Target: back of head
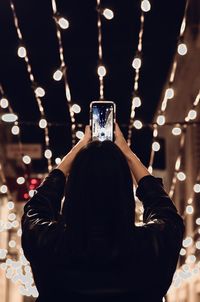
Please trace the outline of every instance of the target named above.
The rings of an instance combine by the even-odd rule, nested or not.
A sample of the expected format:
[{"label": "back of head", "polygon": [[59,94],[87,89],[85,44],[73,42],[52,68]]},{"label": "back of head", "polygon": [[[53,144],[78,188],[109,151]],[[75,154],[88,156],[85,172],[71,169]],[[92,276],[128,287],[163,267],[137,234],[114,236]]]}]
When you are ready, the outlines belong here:
[{"label": "back of head", "polygon": [[65,200],[63,207],[63,213],[68,226],[72,231],[77,244],[82,245],[86,244],[88,238],[94,234],[102,234],[112,242],[120,241],[122,243],[128,235],[133,227],[134,223],[134,219],[135,205],[133,193],[133,186],[131,174],[126,158],[118,147],[113,143],[109,141],[100,142],[95,141],[90,143],[78,153],[72,165],[67,182]]}]

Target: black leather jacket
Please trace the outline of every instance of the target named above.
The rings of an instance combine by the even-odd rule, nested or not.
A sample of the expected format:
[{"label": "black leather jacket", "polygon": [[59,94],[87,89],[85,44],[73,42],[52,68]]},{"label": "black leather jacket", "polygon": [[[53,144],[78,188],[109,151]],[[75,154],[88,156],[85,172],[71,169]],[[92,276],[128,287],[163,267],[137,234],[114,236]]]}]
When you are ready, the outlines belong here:
[{"label": "black leather jacket", "polygon": [[[116,301],[149,302],[161,302],[171,283],[176,267],[182,242],[185,227],[182,219],[168,195],[163,188],[162,178],[155,177],[151,175],[146,176],[140,179],[136,192],[137,197],[143,202],[144,210],[143,216],[144,226],[133,227],[133,233],[127,258],[123,261],[129,264],[123,269],[107,269],[98,271],[83,269],[81,261],[75,263],[73,256],[70,252],[70,247],[68,243],[70,232],[60,214],[61,202],[64,192],[66,178],[60,170],[54,169],[37,189],[34,196],[28,201],[24,208],[24,213],[22,219],[22,246],[26,257],[30,263],[37,288],[39,292],[39,297],[37,301],[47,302],[52,301],[90,301],[94,302],[99,301]],[[101,295],[105,297],[100,300]]]}]

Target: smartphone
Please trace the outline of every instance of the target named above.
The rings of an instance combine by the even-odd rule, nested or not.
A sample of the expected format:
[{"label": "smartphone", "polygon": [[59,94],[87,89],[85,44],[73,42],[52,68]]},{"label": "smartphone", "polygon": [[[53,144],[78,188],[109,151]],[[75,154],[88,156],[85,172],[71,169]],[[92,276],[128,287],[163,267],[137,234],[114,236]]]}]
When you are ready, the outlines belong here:
[{"label": "smartphone", "polygon": [[96,140],[103,141],[107,140],[114,141],[114,130],[116,119],[116,106],[114,102],[112,101],[107,101],[101,100],[103,101],[92,101],[90,104],[90,124],[92,135],[92,140]]}]

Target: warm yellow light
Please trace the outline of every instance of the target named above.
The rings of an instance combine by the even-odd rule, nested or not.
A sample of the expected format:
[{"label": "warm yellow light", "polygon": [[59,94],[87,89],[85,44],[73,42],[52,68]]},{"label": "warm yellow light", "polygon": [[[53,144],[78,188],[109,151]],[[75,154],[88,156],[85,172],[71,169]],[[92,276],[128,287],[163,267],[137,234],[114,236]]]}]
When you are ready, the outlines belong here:
[{"label": "warm yellow light", "polygon": [[196,183],[193,187],[194,192],[196,193],[200,193],[200,184],[198,183]]},{"label": "warm yellow light", "polygon": [[178,180],[183,181],[186,179],[186,176],[184,172],[178,172],[177,175]]},{"label": "warm yellow light", "polygon": [[7,193],[8,189],[7,185],[1,185],[0,190],[1,193],[3,194]]},{"label": "warm yellow light", "polygon": [[81,131],[77,131],[76,134],[76,136],[78,139],[82,139],[84,135],[85,134]]},{"label": "warm yellow light", "polygon": [[14,248],[16,245],[16,241],[12,240],[11,239],[8,243],[9,247]]},{"label": "warm yellow light", "polygon": [[112,10],[107,8],[103,10],[103,15],[106,19],[110,20],[114,18],[114,14]]},{"label": "warm yellow light", "polygon": [[196,259],[196,256],[194,255],[189,255],[186,260],[186,263],[192,263],[190,264],[195,263]]},{"label": "warm yellow light", "polygon": [[141,129],[143,125],[141,121],[137,120],[135,120],[133,124],[133,126],[137,129]]},{"label": "warm yellow light", "polygon": [[30,156],[26,155],[24,155],[22,159],[25,164],[30,164],[31,163],[31,159]]},{"label": "warm yellow light", "polygon": [[80,114],[81,108],[78,104],[77,104],[73,104],[71,108],[73,112],[78,114],[79,112]]},{"label": "warm yellow light", "polygon": [[165,124],[165,116],[163,115],[159,115],[157,118],[157,124],[160,125],[160,126]]},{"label": "warm yellow light", "polygon": [[69,27],[69,23],[68,20],[63,17],[59,18],[58,22],[59,26],[63,29],[67,29]]},{"label": "warm yellow light", "polygon": [[167,88],[165,93],[165,97],[168,99],[172,99],[174,96],[174,89],[172,88]]},{"label": "warm yellow light", "polygon": [[133,62],[132,63],[132,67],[135,69],[139,69],[141,66],[142,62],[140,58],[134,58]]},{"label": "warm yellow light", "polygon": [[14,213],[10,213],[8,216],[8,220],[13,221],[16,219],[16,215]]},{"label": "warm yellow light", "polygon": [[26,57],[27,53],[25,47],[21,46],[18,48],[18,49],[17,53],[20,58],[22,58]]},{"label": "warm yellow light", "polygon": [[20,185],[25,183],[25,178],[23,177],[18,177],[16,181],[19,185],[20,183]]},{"label": "warm yellow light", "polygon": [[61,157],[60,159],[59,157],[55,159],[55,162],[57,165],[60,164],[61,160]]},{"label": "warm yellow light", "polygon": [[46,128],[47,124],[47,123],[46,119],[40,119],[39,123],[39,127],[42,128]]},{"label": "warm yellow light", "polygon": [[180,253],[181,256],[185,256],[186,254],[186,250],[183,248],[181,248]]},{"label": "warm yellow light", "polygon": [[195,245],[196,245],[196,248],[199,249],[200,249],[200,240],[198,240]]},{"label": "warm yellow light", "polygon": [[176,171],[178,171],[180,167],[181,161],[181,160],[180,156],[179,156],[176,161],[175,167]]},{"label": "warm yellow light", "polygon": [[160,150],[160,146],[159,142],[153,142],[152,147],[153,151],[155,151],[156,152]]},{"label": "warm yellow light", "polygon": [[186,209],[186,213],[189,214],[193,214],[194,210],[193,206],[191,205],[187,205]]},{"label": "warm yellow light", "polygon": [[14,135],[18,135],[20,131],[20,128],[16,125],[14,125],[11,129],[12,134]]},{"label": "warm yellow light", "polygon": [[188,247],[193,243],[193,241],[192,237],[189,237],[189,236],[185,238],[182,243],[183,247],[187,248]]},{"label": "warm yellow light", "polygon": [[187,45],[184,43],[182,43],[178,45],[178,50],[177,48],[178,54],[183,56],[186,55],[187,51]]},{"label": "warm yellow light", "polygon": [[7,114],[3,114],[1,117],[1,119],[5,122],[15,122],[18,118],[18,116],[16,114],[12,113],[5,113]]},{"label": "warm yellow light", "polygon": [[142,11],[146,12],[150,11],[151,7],[151,5],[149,1],[147,0],[143,0],[141,3],[141,7]]},{"label": "warm yellow light", "polygon": [[46,149],[44,153],[45,158],[50,159],[52,156],[52,151],[50,149]]},{"label": "warm yellow light", "polygon": [[56,81],[60,81],[62,78],[63,74],[61,70],[56,70],[58,71],[55,71],[53,75],[53,79]]},{"label": "warm yellow light", "polygon": [[104,77],[106,74],[106,70],[105,66],[101,65],[100,65],[97,70],[97,72],[100,77]]},{"label": "warm yellow light", "polygon": [[148,168],[149,173],[152,174],[153,170],[153,168],[154,167],[150,166]]},{"label": "warm yellow light", "polygon": [[9,103],[7,99],[5,98],[1,98],[0,103],[0,107],[4,109],[8,107],[9,105]]},{"label": "warm yellow light", "polygon": [[181,134],[182,131],[180,127],[174,127],[172,130],[172,134],[176,136]]},{"label": "warm yellow light", "polygon": [[133,97],[133,106],[136,107],[140,107],[141,105],[141,101],[140,97]]},{"label": "warm yellow light", "polygon": [[188,116],[188,117],[190,120],[194,120],[197,116],[197,111],[192,109],[192,110],[189,111]]},{"label": "warm yellow light", "polygon": [[45,90],[41,87],[37,87],[35,90],[36,96],[39,97],[43,97],[45,94]]}]

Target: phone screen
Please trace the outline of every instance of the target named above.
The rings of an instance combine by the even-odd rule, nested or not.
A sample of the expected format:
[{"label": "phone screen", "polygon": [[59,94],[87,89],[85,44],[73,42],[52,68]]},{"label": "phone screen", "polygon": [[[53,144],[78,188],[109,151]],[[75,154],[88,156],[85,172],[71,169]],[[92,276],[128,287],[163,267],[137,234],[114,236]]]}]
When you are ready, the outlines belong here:
[{"label": "phone screen", "polygon": [[114,113],[114,104],[110,103],[93,103],[92,105],[91,112],[92,132],[92,140],[98,140],[100,141],[109,140],[113,141],[113,133]]}]

